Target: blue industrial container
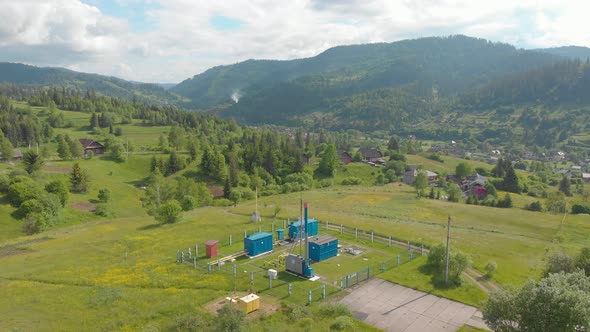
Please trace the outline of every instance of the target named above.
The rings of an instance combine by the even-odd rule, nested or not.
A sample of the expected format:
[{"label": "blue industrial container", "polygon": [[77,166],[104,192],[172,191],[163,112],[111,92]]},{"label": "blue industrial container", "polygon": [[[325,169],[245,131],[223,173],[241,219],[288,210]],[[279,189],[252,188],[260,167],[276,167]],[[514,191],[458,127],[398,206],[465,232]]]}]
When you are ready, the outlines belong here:
[{"label": "blue industrial container", "polygon": [[284,229],[278,229],[276,230],[277,234],[277,239],[279,240],[283,240],[284,238]]},{"label": "blue industrial container", "polygon": [[273,238],[272,233],[262,232],[246,237],[244,240],[244,249],[247,253],[247,255],[251,257],[259,255],[273,250]]},{"label": "blue industrial container", "polygon": [[[301,225],[305,223],[304,221],[297,221],[290,224],[289,225],[289,238],[292,239],[297,239],[301,238],[301,236],[300,231],[302,227]],[[315,236],[318,234],[319,228],[319,224],[317,220],[313,219],[308,219],[307,227],[306,230],[306,234],[308,237],[311,236]]]},{"label": "blue industrial container", "polygon": [[338,239],[332,236],[328,235],[324,235],[316,239],[309,241],[309,258],[317,262],[322,261],[335,256],[338,254]]}]

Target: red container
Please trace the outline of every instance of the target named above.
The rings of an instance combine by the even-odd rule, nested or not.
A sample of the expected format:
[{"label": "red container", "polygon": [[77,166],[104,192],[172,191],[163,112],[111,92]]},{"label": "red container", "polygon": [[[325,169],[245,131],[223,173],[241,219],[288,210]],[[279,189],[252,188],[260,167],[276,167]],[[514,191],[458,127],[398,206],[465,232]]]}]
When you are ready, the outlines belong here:
[{"label": "red container", "polygon": [[218,241],[216,240],[210,240],[205,243],[206,247],[206,257],[209,258],[217,257],[218,253]]}]

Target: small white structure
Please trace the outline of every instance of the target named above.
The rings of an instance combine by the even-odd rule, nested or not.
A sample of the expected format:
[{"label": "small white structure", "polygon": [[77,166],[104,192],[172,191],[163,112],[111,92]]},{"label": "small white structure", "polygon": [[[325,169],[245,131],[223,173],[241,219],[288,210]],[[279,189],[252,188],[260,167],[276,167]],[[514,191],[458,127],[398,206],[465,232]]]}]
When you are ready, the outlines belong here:
[{"label": "small white structure", "polygon": [[273,269],[269,269],[268,272],[269,278],[273,279],[277,279],[278,275],[278,272],[277,271]]}]

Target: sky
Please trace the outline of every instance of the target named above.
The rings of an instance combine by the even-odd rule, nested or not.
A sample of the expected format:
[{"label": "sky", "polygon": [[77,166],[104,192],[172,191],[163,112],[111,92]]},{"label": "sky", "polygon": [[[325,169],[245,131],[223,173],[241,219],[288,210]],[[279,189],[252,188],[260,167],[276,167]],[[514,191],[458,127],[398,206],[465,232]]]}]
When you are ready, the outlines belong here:
[{"label": "sky", "polygon": [[290,59],[314,56],[332,46],[380,42],[392,42],[405,39],[460,34],[513,44],[520,48],[535,48],[574,45],[590,47],[590,31],[587,21],[590,5],[589,0],[500,0],[488,1],[466,0],[184,0],[0,0],[0,62],[17,62],[46,67],[63,67],[78,71],[111,75],[134,81],[166,83],[178,83],[214,66],[230,64],[249,59]]}]

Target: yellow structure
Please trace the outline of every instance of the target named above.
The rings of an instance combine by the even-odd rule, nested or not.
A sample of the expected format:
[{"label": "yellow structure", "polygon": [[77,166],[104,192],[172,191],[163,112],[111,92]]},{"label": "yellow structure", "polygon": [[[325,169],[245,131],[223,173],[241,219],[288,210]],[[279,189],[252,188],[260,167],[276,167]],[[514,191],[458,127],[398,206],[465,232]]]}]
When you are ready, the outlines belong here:
[{"label": "yellow structure", "polygon": [[254,294],[249,294],[239,299],[239,305],[240,309],[244,310],[245,313],[248,314],[260,308],[260,297]]}]

